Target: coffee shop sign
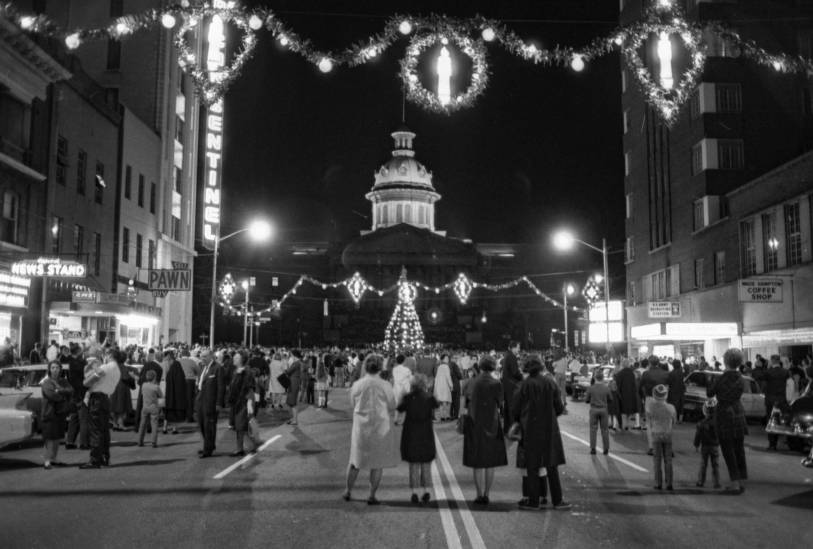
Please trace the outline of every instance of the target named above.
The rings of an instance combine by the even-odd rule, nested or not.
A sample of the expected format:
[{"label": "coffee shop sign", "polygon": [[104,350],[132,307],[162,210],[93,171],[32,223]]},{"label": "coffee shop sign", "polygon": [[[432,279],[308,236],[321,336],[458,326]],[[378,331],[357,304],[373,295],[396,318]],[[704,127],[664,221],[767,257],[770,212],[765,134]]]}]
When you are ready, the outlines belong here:
[{"label": "coffee shop sign", "polygon": [[14,275],[30,277],[80,278],[85,277],[87,273],[86,265],[70,260],[63,260],[59,258],[38,258],[36,259],[19,261],[12,264],[11,271]]}]

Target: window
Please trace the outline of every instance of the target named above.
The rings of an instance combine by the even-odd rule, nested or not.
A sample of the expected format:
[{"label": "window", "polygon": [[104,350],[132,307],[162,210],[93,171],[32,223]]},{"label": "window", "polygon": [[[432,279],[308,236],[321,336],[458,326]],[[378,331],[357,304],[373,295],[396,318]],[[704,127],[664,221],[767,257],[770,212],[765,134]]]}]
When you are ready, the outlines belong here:
[{"label": "window", "polygon": [[18,244],[19,228],[19,198],[17,194],[13,192],[7,191],[3,193],[2,213],[3,217],[2,222],[2,234],[0,237],[2,241],[14,244]]},{"label": "window", "polygon": [[156,210],[157,191],[157,187],[155,182],[151,182],[150,195],[149,209],[150,213],[155,214]]},{"label": "window", "polygon": [[627,79],[626,70],[622,68],[621,73],[621,89],[622,93],[627,91]]},{"label": "window", "polygon": [[756,247],[754,231],[754,220],[742,221],[740,226],[741,240],[742,272],[742,276],[746,277],[756,274]]},{"label": "window", "polygon": [[83,254],[84,250],[84,228],[80,225],[74,225],[73,244],[74,250],[76,255],[79,256]]},{"label": "window", "polygon": [[774,212],[761,215],[762,223],[763,271],[771,271],[778,268],[778,252],[779,242],[776,236],[776,217]]},{"label": "window", "polygon": [[107,43],[107,49],[106,70],[114,71],[120,69],[121,65],[121,42],[118,40],[110,38]]},{"label": "window", "polygon": [[704,259],[699,258],[694,260],[694,285],[696,289],[702,289],[705,287],[704,276]]},{"label": "window", "polygon": [[788,267],[796,265],[802,262],[802,241],[800,211],[800,202],[784,205],[785,226],[786,248],[786,259]]},{"label": "window", "polygon": [[742,169],[744,166],[744,161],[743,144],[741,140],[718,140],[718,165],[719,169]]},{"label": "window", "polygon": [[68,140],[60,134],[57,138],[56,180],[59,185],[66,185],[68,160]]},{"label": "window", "polygon": [[716,251],[714,257],[714,282],[716,285],[725,283],[725,251]]},{"label": "window", "polygon": [[125,199],[131,199],[132,174],[132,167],[127,164],[125,171],[124,193]]},{"label": "window", "polygon": [[628,295],[629,300],[632,305],[636,305],[637,303],[636,281],[630,281],[628,287],[629,285],[629,297]]},{"label": "window", "polygon": [[630,174],[630,157],[629,153],[625,152],[624,155],[624,170],[625,176],[629,176]]},{"label": "window", "polygon": [[97,161],[96,165],[95,188],[95,194],[94,199],[96,203],[101,204],[103,203],[103,195],[105,186],[104,175],[104,164]]},{"label": "window", "polygon": [[692,149],[692,174],[696,175],[702,172],[705,168],[704,163],[703,146],[703,142],[694,145]]},{"label": "window", "polygon": [[135,255],[135,265],[138,269],[142,267],[143,245],[143,239],[141,234],[136,234]]},{"label": "window", "polygon": [[174,175],[173,188],[176,193],[182,194],[182,169],[176,166],[174,168]]},{"label": "window", "polygon": [[705,208],[702,199],[699,199],[694,202],[693,215],[693,230],[696,231],[704,227],[705,227]]},{"label": "window", "polygon": [[175,138],[182,146],[184,142],[184,132],[185,126],[184,121],[180,117],[176,116],[176,131]]},{"label": "window", "polygon": [[625,110],[623,113],[623,132],[624,134],[628,133],[629,129],[629,110]]},{"label": "window", "polygon": [[625,244],[625,262],[631,262],[635,260],[635,254],[634,237],[629,236],[631,237],[627,237]]},{"label": "window", "polygon": [[149,238],[148,243],[148,269],[154,269],[155,261],[155,241]]},{"label": "window", "polygon": [[679,265],[673,265],[667,268],[657,271],[644,277],[644,295],[646,299],[651,300],[663,299],[680,294],[679,273]]},{"label": "window", "polygon": [[403,204],[399,203],[396,208],[396,216],[395,223],[402,223],[403,221]]},{"label": "window", "polygon": [[181,239],[181,220],[173,215],[171,218],[171,237],[173,240],[180,241]]},{"label": "window", "polygon": [[701,113],[700,94],[700,88],[696,89],[690,97],[689,101],[690,109],[690,115],[691,119],[695,119],[699,118]]},{"label": "window", "polygon": [[77,157],[77,192],[82,195],[85,195],[86,189],[87,163],[87,154],[83,149],[79,149]]},{"label": "window", "polygon": [[122,234],[122,256],[121,258],[124,263],[129,263],[129,229],[124,226]]},{"label": "window", "polygon": [[0,135],[2,139],[0,143],[0,149],[4,153],[25,164],[29,162],[31,119],[31,107],[0,88]]},{"label": "window", "polygon": [[94,261],[94,275],[98,277],[100,273],[101,259],[101,233],[94,233],[94,245],[93,249]]},{"label": "window", "polygon": [[62,228],[63,220],[58,216],[53,216],[52,219],[51,229],[52,243],[52,254],[60,254],[62,232],[63,232]]},{"label": "window", "polygon": [[137,198],[139,208],[144,206],[145,190],[145,179],[143,174],[139,174],[138,183],[138,187],[137,191],[138,193]]},{"label": "window", "polygon": [[625,197],[625,211],[626,219],[631,219],[632,208],[633,206],[633,198],[632,193],[627,193]]},{"label": "window", "polygon": [[721,113],[738,113],[742,111],[742,103],[741,86],[737,83],[715,83],[716,112]]}]

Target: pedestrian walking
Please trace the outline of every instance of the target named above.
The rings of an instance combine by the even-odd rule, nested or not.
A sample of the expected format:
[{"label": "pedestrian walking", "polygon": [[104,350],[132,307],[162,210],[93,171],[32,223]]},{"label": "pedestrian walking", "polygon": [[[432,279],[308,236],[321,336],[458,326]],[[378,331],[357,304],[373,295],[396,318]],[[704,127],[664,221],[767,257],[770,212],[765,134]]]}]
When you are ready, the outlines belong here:
[{"label": "pedestrian walking", "polygon": [[88,354],[88,363],[85,369],[84,385],[88,390],[86,396],[86,402],[88,409],[88,417],[90,458],[87,463],[80,465],[80,469],[96,469],[110,464],[110,433],[111,401],[110,396],[117,388],[122,375],[123,365],[126,355],[120,351],[114,351],[106,357],[112,361],[102,365],[103,356],[100,348],[94,348]]},{"label": "pedestrian walking", "polygon": [[68,429],[65,441],[65,450],[77,448],[77,441],[79,448],[85,450],[89,449],[88,430],[88,411],[84,398],[87,390],[84,386],[84,373],[87,362],[83,357],[81,347],[74,345],[71,349],[71,357],[68,368],[68,381],[73,388],[70,410],[68,417]]},{"label": "pedestrian walking", "polygon": [[346,490],[342,497],[346,501],[350,501],[353,488],[360,469],[370,469],[370,492],[367,502],[370,506],[381,503],[376,499],[376,492],[381,480],[384,468],[396,467],[399,461],[396,449],[393,422],[396,405],[395,398],[391,385],[379,376],[383,363],[383,356],[376,354],[370,354],[363,360],[365,375],[351,386],[350,399],[353,410],[353,422],[350,447],[350,454],[346,482]]},{"label": "pedestrian walking", "polygon": [[586,392],[586,403],[590,403],[589,418],[590,440],[590,455],[596,455],[596,447],[597,431],[600,425],[601,431],[604,455],[609,454],[609,430],[608,426],[609,414],[609,405],[613,398],[610,388],[604,382],[604,377],[603,372],[599,369],[595,375],[595,383],[588,388]]},{"label": "pedestrian walking", "polygon": [[212,351],[204,348],[200,356],[202,369],[201,374],[197,382],[196,411],[199,429],[202,437],[203,447],[198,452],[199,458],[207,458],[213,455],[216,445],[216,430],[219,411],[225,405],[225,383],[221,365],[215,361]]},{"label": "pedestrian walking", "polygon": [[286,424],[293,425],[298,425],[298,407],[301,383],[302,383],[302,371],[303,367],[302,358],[302,352],[297,349],[292,351],[293,361],[285,372],[289,379],[290,383],[288,390],[286,402],[290,410],[292,417]]},{"label": "pedestrian walking", "polygon": [[451,408],[453,385],[449,363],[449,355],[443,354],[440,359],[435,376],[434,383],[434,396],[439,404],[438,419],[441,421],[448,421],[451,416]]},{"label": "pedestrian walking", "polygon": [[636,426],[640,425],[640,421],[637,415],[639,404],[639,397],[637,391],[637,384],[635,374],[630,359],[625,358],[620,361],[621,368],[614,376],[619,396],[619,413],[624,422],[619,424],[619,429],[629,430],[631,421]]},{"label": "pedestrian walking", "polygon": [[[562,350],[556,350],[556,358],[552,363],[554,378],[559,390],[560,397],[562,398],[564,409],[567,410],[566,391],[566,382],[569,371],[569,362],[568,358]],[[576,393],[574,389],[573,396],[573,400],[576,400]]]},{"label": "pedestrian walking", "polygon": [[[126,354],[121,351],[114,351],[113,354],[122,360],[120,361],[114,359],[120,371],[119,380],[110,398],[110,410],[113,420],[113,430],[120,431],[126,430],[125,421],[134,411],[132,404],[132,390],[136,388],[137,375],[131,372],[130,368],[125,364],[126,358]],[[137,425],[140,418],[136,417],[135,421]]]},{"label": "pedestrian walking", "polygon": [[314,377],[315,381],[315,389],[317,397],[317,407],[322,408],[327,408],[327,393],[329,389],[329,380],[328,371],[324,359],[317,357],[317,363]]},{"label": "pedestrian walking", "polygon": [[280,376],[285,373],[286,367],[280,352],[275,352],[269,364],[269,387],[271,407],[282,409],[284,405],[286,390],[279,380]]},{"label": "pedestrian walking", "polygon": [[651,354],[647,360],[649,366],[647,370],[642,374],[639,386],[639,393],[643,400],[644,406],[644,414],[646,419],[647,429],[648,455],[654,455],[653,437],[653,433],[650,427],[651,418],[646,413],[648,406],[654,398],[653,393],[655,387],[659,385],[663,385],[668,387],[668,372],[661,368],[659,358]]},{"label": "pedestrian walking", "polygon": [[144,439],[148,425],[151,427],[152,447],[157,449],[160,410],[159,399],[165,398],[156,380],[157,374],[152,368],[146,372],[144,381],[141,386],[142,404],[141,415],[138,434],[138,447],[144,446]]},{"label": "pedestrian walking", "polygon": [[[781,360],[779,355],[774,354],[770,358],[770,364],[764,375],[765,393],[766,421],[769,418],[775,407],[780,413],[785,413],[788,409],[788,405],[786,397],[787,380],[789,376],[787,371],[782,367]],[[776,451],[779,436],[775,434],[768,434],[768,450]]]},{"label": "pedestrian walking", "polygon": [[187,391],[186,382],[186,376],[180,361],[176,359],[174,352],[164,352],[164,365],[166,365],[165,386],[165,405],[163,409],[164,425],[163,431],[166,435],[168,425],[172,425],[171,434],[177,434],[177,424],[185,421],[187,415],[186,406],[186,395]]},{"label": "pedestrian walking", "polygon": [[189,350],[186,349],[182,351],[179,361],[183,370],[185,378],[186,393],[185,419],[187,423],[195,423],[195,418],[194,414],[197,390],[197,381],[201,371],[198,357],[192,357]]},{"label": "pedestrian walking", "polygon": [[491,376],[496,367],[496,362],[491,356],[485,356],[479,363],[480,374],[468,384],[467,389],[470,396],[467,405],[467,415],[464,426],[464,438],[463,465],[472,468],[477,495],[474,504],[485,505],[489,503],[489,492],[494,480],[494,468],[507,465],[507,458],[504,440],[503,423],[500,417],[500,410],[504,402],[505,385]]},{"label": "pedestrian walking", "polygon": [[720,450],[726,465],[732,485],[728,486],[727,490],[741,495],[745,490],[745,482],[748,477],[744,446],[744,438],[748,431],[744,411],[741,400],[744,389],[742,376],[739,372],[739,368],[744,360],[742,350],[735,348],[730,348],[725,353],[723,357],[726,369],[716,382],[707,392],[709,397],[716,397],[717,401],[715,413],[715,428],[720,445]]},{"label": "pedestrian walking", "polygon": [[677,419],[675,408],[667,402],[668,387],[662,383],[653,387],[652,398],[647,399],[645,406],[648,430],[653,447],[653,458],[655,489],[662,491],[665,474],[666,490],[673,491],[673,464],[672,435],[673,427]]},{"label": "pedestrian walking", "polygon": [[[234,412],[234,427],[236,435],[236,450],[230,454],[233,457],[245,456],[244,442],[246,435],[250,430],[249,423],[254,414],[256,404],[254,396],[256,388],[256,379],[248,365],[248,356],[244,350],[237,350],[233,356],[233,362],[235,369],[232,375],[232,380],[228,389],[227,403]],[[249,453],[255,453],[257,449],[256,441],[251,438],[253,446]]]},{"label": "pedestrian walking", "polygon": [[451,360],[449,364],[450,371],[452,382],[452,398],[450,410],[450,419],[453,420],[458,419],[460,411],[461,389],[461,382],[463,378],[462,370],[458,364],[458,360]]},{"label": "pedestrian walking", "polygon": [[[430,465],[436,456],[435,436],[432,425],[433,413],[439,405],[436,399],[428,391],[428,379],[422,373],[410,377],[410,390],[398,405],[397,411],[404,414],[403,427],[400,445],[401,458],[409,464],[409,480],[412,493],[411,502],[415,504],[421,502],[425,504],[429,502],[431,497],[428,491],[431,485]],[[416,490],[419,485],[424,492],[419,500]]]},{"label": "pedestrian walking", "polygon": [[540,491],[541,483],[534,480],[538,478],[540,469],[545,469],[553,507],[562,510],[570,508],[570,504],[564,500],[557,466],[565,464],[565,456],[558,423],[558,416],[564,413],[564,404],[557,384],[551,376],[542,374],[543,365],[540,359],[535,356],[530,358],[526,366],[527,378],[522,381],[514,397],[512,409],[514,414],[513,421],[519,424],[521,435],[518,447],[518,467],[521,446],[527,480],[527,500],[520,500],[521,508],[536,509],[540,506]]},{"label": "pedestrian walking", "polygon": [[677,359],[672,361],[673,370],[668,373],[667,384],[669,390],[667,402],[675,407],[677,418],[677,423],[681,423],[683,419],[683,405],[686,389],[684,379],[685,375],[682,362]]},{"label": "pedestrian walking", "polygon": [[702,409],[703,419],[697,423],[694,441],[694,446],[696,451],[700,452],[701,459],[696,487],[704,487],[707,474],[707,469],[710,461],[712,470],[713,488],[720,489],[719,462],[719,441],[715,429],[715,420],[714,416],[716,408],[716,399],[709,399],[704,404]]},{"label": "pedestrian walking", "polygon": [[60,466],[64,464],[56,460],[60,442],[64,437],[67,425],[67,418],[71,403],[71,397],[74,390],[69,381],[61,377],[62,365],[57,361],[53,361],[48,364],[48,375],[42,383],[41,429],[44,442],[44,469],[50,469],[54,466]]}]

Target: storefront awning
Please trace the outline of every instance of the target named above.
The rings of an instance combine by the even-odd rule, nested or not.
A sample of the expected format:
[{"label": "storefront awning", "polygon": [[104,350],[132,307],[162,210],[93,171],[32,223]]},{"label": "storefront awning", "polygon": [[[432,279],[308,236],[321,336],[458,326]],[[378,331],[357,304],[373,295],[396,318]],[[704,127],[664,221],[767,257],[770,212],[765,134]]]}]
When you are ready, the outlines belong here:
[{"label": "storefront awning", "polygon": [[692,341],[735,337],[739,335],[738,323],[714,322],[709,323],[699,322],[660,322],[631,327],[631,338],[636,340],[655,341]]},{"label": "storefront awning", "polygon": [[813,326],[804,328],[779,330],[772,330],[754,331],[743,335],[742,339],[744,348],[762,347],[768,345],[808,345],[813,344]]}]

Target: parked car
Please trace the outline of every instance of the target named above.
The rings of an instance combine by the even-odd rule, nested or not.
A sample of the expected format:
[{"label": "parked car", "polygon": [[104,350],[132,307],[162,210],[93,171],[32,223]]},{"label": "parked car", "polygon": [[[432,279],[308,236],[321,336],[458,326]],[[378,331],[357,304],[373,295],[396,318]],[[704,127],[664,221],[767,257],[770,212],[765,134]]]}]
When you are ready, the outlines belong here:
[{"label": "parked car", "polygon": [[582,372],[573,374],[572,389],[572,396],[574,401],[580,400],[585,395],[587,390],[594,382],[595,373],[601,369],[605,371],[605,379],[606,379],[608,369],[610,376],[615,368],[611,365],[588,364]]},{"label": "parked car", "polygon": [[31,411],[27,409],[26,400],[30,397],[30,393],[26,392],[18,392],[12,393],[11,392],[0,395],[0,448],[6,445],[24,441],[32,437],[34,432],[34,415]]},{"label": "parked car", "polygon": [[794,451],[804,452],[808,445],[813,444],[813,395],[796,399],[785,411],[777,407],[772,410],[770,418],[765,431],[772,434],[785,436],[789,448]]},{"label": "parked car", "polygon": [[[686,390],[683,407],[685,416],[697,418],[701,417],[703,405],[708,398],[707,391],[724,372],[705,370],[691,372],[685,379]],[[750,376],[743,376],[744,391],[741,400],[745,412],[746,418],[762,420],[766,416],[765,397],[761,392],[758,384]]]}]

